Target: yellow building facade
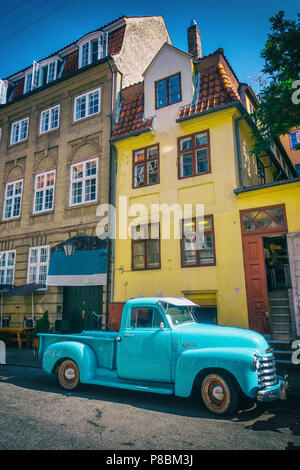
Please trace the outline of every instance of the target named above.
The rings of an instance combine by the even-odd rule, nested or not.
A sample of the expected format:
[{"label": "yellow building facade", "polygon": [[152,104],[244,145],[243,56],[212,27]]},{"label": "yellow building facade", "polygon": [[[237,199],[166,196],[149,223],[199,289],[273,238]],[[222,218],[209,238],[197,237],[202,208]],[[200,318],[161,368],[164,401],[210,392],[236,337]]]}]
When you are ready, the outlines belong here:
[{"label": "yellow building facade", "polygon": [[[248,261],[245,257],[242,211],[254,208],[283,205],[287,229],[279,226],[278,234],[300,231],[299,198],[300,183],[296,178],[296,173],[279,141],[274,146],[273,151],[257,159],[251,152],[251,129],[253,125],[247,109],[248,100],[244,84],[239,84],[221,49],[197,62],[187,54],[165,44],[144,73],[144,82],[126,91],[123,95],[119,114],[112,140],[116,157],[115,205],[117,210],[116,237],[114,244],[114,262],[113,303],[120,304],[133,297],[144,296],[168,296],[187,297],[204,307],[216,307],[218,324],[253,329],[269,334],[270,328],[263,331],[260,322],[255,329],[249,315],[250,304],[249,293],[245,272]],[[185,250],[185,242],[180,235],[185,223],[179,210],[191,204],[193,219],[197,214],[197,204],[204,209],[204,245],[200,246],[199,253],[188,254]],[[153,239],[136,249],[133,233],[135,228],[145,227],[151,220],[160,223],[155,255]],[[180,74],[180,92],[174,99],[175,77]],[[165,226],[171,220],[170,238]],[[129,235],[124,237],[124,223]],[[271,235],[277,235],[275,219],[274,231]],[[259,231],[262,240],[265,234]],[[191,222],[196,226],[196,218]]]}]

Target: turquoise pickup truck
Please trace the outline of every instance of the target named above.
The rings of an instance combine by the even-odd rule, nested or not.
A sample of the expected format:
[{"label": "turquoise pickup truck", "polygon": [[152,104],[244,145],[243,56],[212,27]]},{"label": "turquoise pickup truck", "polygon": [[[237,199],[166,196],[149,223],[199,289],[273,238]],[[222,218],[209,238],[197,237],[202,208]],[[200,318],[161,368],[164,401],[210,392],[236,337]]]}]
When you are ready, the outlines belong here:
[{"label": "turquoise pickup truck", "polygon": [[164,394],[173,394],[180,397],[189,397],[192,392],[198,393],[208,410],[217,415],[231,414],[237,407],[239,396],[243,394],[253,399],[268,401],[285,398],[287,384],[286,380],[277,376],[274,359],[270,348],[264,337],[257,333],[244,329],[196,323],[192,310],[198,306],[188,299],[154,297],[156,298],[138,298],[127,301],[123,308],[120,332],[84,331],[79,334],[40,334],[39,356],[42,360],[44,370],[48,373],[57,373],[59,383],[65,390],[72,390],[80,383],[91,384]]}]

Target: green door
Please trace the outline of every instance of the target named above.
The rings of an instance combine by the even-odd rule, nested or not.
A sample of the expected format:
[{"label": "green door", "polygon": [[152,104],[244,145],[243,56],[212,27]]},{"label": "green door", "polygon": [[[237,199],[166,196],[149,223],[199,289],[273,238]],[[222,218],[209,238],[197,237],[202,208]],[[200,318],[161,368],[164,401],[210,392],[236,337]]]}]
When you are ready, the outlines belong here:
[{"label": "green door", "polygon": [[[97,324],[96,317],[91,313],[94,312],[98,315],[101,315],[103,310],[103,286],[86,286],[82,287],[74,286],[69,287],[64,287],[63,316],[63,319],[68,321],[70,326],[70,332],[74,333],[78,333],[84,330],[92,330],[97,329]],[[101,327],[101,318],[98,324]]]}]

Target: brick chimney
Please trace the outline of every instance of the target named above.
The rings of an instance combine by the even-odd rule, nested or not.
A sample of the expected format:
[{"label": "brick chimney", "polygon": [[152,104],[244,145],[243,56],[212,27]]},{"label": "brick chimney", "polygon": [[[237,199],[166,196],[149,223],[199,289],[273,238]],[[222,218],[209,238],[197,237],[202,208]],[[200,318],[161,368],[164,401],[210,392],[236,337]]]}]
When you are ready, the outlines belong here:
[{"label": "brick chimney", "polygon": [[201,37],[199,29],[195,20],[193,20],[190,26],[187,30],[188,46],[188,52],[192,55],[195,60],[201,59],[202,57],[202,52]]}]

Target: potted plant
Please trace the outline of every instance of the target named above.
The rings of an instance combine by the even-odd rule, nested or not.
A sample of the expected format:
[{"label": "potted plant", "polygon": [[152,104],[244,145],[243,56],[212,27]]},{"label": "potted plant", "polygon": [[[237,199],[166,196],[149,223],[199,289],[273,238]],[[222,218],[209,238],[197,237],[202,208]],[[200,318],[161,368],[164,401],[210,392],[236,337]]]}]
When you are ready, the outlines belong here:
[{"label": "potted plant", "polygon": [[37,335],[39,333],[49,333],[50,329],[50,324],[48,316],[48,311],[45,311],[42,318],[41,318],[37,321],[36,325],[33,330],[33,347],[36,351],[37,350],[39,343],[39,339]]}]

